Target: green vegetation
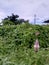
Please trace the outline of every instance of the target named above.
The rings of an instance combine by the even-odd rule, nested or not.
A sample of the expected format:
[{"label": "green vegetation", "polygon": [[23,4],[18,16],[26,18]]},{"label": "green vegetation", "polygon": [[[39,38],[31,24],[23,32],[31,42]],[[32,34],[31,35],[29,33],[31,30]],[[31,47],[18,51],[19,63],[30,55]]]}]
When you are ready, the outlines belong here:
[{"label": "green vegetation", "polygon": [[20,19],[19,16],[12,13],[12,15],[10,16],[6,16],[8,17],[4,18],[0,24],[1,26],[1,24],[4,25],[15,25],[25,23],[27,22],[28,24],[29,20]]},{"label": "green vegetation", "polygon": [[[47,50],[45,50],[45,48],[49,48],[49,25],[45,26],[34,25],[27,23],[22,23],[24,24],[16,25],[9,25],[11,26],[8,25],[0,26],[0,65],[49,65],[49,51]],[[38,52],[36,53],[33,48],[34,43],[37,38],[38,38],[40,44],[40,48]],[[41,33],[37,36],[34,34],[37,32]]]}]

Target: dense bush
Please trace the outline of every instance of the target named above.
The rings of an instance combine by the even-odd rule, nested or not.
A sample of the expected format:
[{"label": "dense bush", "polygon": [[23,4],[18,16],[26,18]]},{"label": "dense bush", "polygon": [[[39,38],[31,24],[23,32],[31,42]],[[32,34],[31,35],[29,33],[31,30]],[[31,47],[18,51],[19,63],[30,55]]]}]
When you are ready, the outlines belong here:
[{"label": "dense bush", "polygon": [[[40,47],[44,47],[45,48],[49,46],[49,26],[42,26],[36,25],[36,26],[26,23],[27,24],[16,25],[18,26],[13,25],[9,26],[8,25],[4,26],[1,26],[0,29],[0,39],[3,39],[1,40],[0,41],[1,42],[3,42],[0,44],[4,44],[4,43],[8,45],[11,44],[12,44],[18,47],[19,46],[24,46],[25,47],[26,46],[28,48],[32,48],[34,43],[37,38],[38,38],[40,45]],[[37,36],[34,34],[37,32],[41,33]]]},{"label": "dense bush", "polygon": [[[49,65],[49,51],[46,50],[46,51],[41,48],[45,48],[49,47],[49,26],[44,26],[34,25],[27,23],[24,24],[24,23],[20,25],[13,25],[7,26],[9,25],[1,26],[0,27],[0,65]],[[39,52],[36,53],[36,51],[35,53],[33,47],[35,40],[38,38],[40,46],[40,48]],[[41,33],[37,36],[36,37],[36,32],[37,32]]]}]

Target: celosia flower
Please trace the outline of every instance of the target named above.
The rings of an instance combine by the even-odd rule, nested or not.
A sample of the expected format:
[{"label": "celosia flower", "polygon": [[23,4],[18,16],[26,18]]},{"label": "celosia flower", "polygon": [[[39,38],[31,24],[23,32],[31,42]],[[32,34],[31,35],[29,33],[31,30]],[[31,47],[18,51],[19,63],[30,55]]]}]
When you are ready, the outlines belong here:
[{"label": "celosia flower", "polygon": [[37,52],[39,49],[39,42],[37,38],[34,45],[34,50]]}]

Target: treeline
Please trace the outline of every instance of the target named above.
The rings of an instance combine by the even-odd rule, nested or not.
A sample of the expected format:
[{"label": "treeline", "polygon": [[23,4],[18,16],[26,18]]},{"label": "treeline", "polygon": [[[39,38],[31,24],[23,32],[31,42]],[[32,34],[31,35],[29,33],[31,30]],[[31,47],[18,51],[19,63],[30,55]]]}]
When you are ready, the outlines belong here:
[{"label": "treeline", "polygon": [[[21,20],[19,17],[19,15],[17,15],[13,13],[12,12],[11,16],[7,16],[3,19],[2,20],[0,24],[1,25],[15,25],[25,23],[29,23],[29,20],[26,20],[22,18]],[[49,19],[44,21],[43,22],[43,23],[47,23],[48,24],[49,23]],[[34,20],[35,24],[37,23],[35,22]]]},{"label": "treeline", "polygon": [[1,24],[4,25],[15,25],[25,23],[29,23],[29,20],[20,19],[19,16],[20,15],[16,15],[12,13],[12,15],[10,16],[8,16],[3,19],[2,20]]}]

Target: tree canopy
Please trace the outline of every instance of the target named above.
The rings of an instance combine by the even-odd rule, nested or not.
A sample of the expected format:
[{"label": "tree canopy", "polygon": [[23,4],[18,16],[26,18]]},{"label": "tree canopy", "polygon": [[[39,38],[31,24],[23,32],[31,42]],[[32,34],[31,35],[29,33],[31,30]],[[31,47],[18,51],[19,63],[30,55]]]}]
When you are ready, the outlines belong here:
[{"label": "tree canopy", "polygon": [[44,23],[49,23],[49,20],[45,20]]},{"label": "tree canopy", "polygon": [[8,16],[2,20],[2,24],[5,25],[15,25],[24,23],[28,22],[26,23],[30,22],[28,20],[20,19],[19,20],[19,15],[16,15],[12,13],[12,15],[10,16]]}]

